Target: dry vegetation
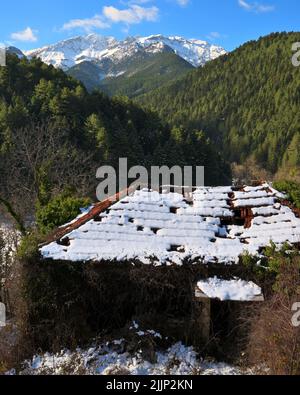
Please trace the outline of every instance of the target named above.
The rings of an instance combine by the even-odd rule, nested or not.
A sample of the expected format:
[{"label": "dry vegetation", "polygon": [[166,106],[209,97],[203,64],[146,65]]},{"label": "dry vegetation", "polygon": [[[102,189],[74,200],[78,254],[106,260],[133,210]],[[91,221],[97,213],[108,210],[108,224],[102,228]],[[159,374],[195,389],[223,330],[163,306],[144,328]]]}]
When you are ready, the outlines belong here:
[{"label": "dry vegetation", "polygon": [[19,235],[16,231],[6,229],[5,234],[2,230],[0,233],[0,302],[4,303],[6,307],[6,327],[0,329],[1,336],[0,349],[0,373],[5,371],[13,366],[21,360],[26,354],[26,341],[22,341],[25,337],[27,315],[26,310],[26,304],[23,297],[21,284],[22,278],[22,273],[21,266],[16,257],[17,246]]},{"label": "dry vegetation", "polygon": [[299,257],[283,257],[279,258],[279,269],[277,279],[273,288],[274,290],[273,295],[263,304],[253,309],[251,316],[249,341],[248,348],[250,363],[257,364],[265,364],[270,368],[272,373],[278,375],[300,375],[300,327],[294,327],[292,323],[292,307],[295,302],[300,302],[300,258]]}]

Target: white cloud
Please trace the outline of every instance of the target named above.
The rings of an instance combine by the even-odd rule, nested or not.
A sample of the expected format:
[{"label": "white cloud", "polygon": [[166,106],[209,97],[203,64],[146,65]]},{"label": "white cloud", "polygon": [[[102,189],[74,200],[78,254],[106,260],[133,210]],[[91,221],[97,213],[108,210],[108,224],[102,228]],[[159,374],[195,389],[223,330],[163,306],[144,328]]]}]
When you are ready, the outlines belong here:
[{"label": "white cloud", "polygon": [[218,32],[211,32],[209,36],[212,38],[216,38],[214,39],[219,38],[221,37],[221,34]]},{"label": "white cloud", "polygon": [[36,33],[37,35],[37,31],[32,30],[30,27],[28,27],[22,31],[13,33],[11,35],[11,39],[16,40],[14,41],[31,42],[36,42],[38,39]]},{"label": "white cloud", "polygon": [[111,6],[107,6],[103,7],[102,14],[96,15],[92,18],[80,19],[73,19],[67,22],[63,25],[62,30],[66,30],[81,29],[87,32],[89,32],[95,29],[103,29],[110,28],[112,23],[124,23],[127,27],[132,24],[138,24],[144,21],[154,22],[158,19],[159,15],[159,10],[156,6],[148,7],[143,7],[137,4],[143,4],[153,1],[151,0],[134,0],[131,5],[131,2],[127,2],[127,8],[121,9]]},{"label": "white cloud", "polygon": [[238,0],[238,3],[240,7],[250,12],[261,13],[271,12],[274,11],[275,7],[272,5],[265,5],[257,2],[251,3],[245,0]]},{"label": "white cloud", "polygon": [[96,28],[97,29],[105,29],[110,27],[110,24],[106,21],[104,20],[103,16],[99,15],[95,15],[95,16],[91,18],[81,19],[75,19],[71,20],[63,25],[62,30],[72,30],[77,28],[82,29],[88,32],[91,31]]},{"label": "white cloud", "polygon": [[183,7],[187,6],[190,2],[190,0],[176,0],[179,5]]},{"label": "white cloud", "polygon": [[153,22],[157,20],[159,15],[159,9],[155,6],[147,8],[142,7],[138,5],[133,5],[128,8],[123,10],[110,6],[105,6],[103,9],[103,15],[110,21],[114,23],[118,23],[122,22],[128,24],[136,24],[140,23],[145,20],[146,21],[151,21]]},{"label": "white cloud", "polygon": [[246,2],[247,1],[242,0],[238,0],[238,2],[240,6],[241,7],[247,10],[250,10],[251,9],[251,5]]},{"label": "white cloud", "polygon": [[220,33],[221,32],[214,31],[212,32],[211,32],[205,37],[209,40],[213,42],[221,39],[224,39],[228,38],[228,35]]},{"label": "white cloud", "polygon": [[120,3],[127,6],[138,5],[140,5],[153,2],[155,0],[130,0],[124,1],[126,0],[121,0]]}]

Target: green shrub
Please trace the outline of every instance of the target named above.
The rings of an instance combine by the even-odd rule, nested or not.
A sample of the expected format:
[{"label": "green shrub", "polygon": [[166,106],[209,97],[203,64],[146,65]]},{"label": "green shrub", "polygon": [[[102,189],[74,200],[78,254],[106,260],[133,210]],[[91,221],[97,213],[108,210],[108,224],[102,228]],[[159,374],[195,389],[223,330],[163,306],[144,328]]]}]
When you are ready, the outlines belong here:
[{"label": "green shrub", "polygon": [[278,182],[274,182],[274,188],[278,190],[287,194],[289,199],[294,203],[297,208],[300,208],[300,184],[296,182],[290,181],[276,181]]},{"label": "green shrub", "polygon": [[33,257],[34,258],[38,256],[38,248],[39,244],[43,241],[43,236],[36,231],[32,231],[34,232],[29,233],[22,238],[18,247],[17,251],[17,255],[20,260],[26,260],[30,261]]},{"label": "green shrub", "polygon": [[249,252],[246,252],[240,256],[240,263],[247,268],[252,268],[258,266],[259,257],[251,255]]},{"label": "green shrub", "polygon": [[86,207],[90,205],[90,199],[86,198],[78,198],[65,193],[63,193],[50,200],[47,204],[43,206],[39,204],[37,205],[36,216],[36,221],[38,228],[41,233],[45,234],[58,227],[72,220],[80,214],[80,209]]},{"label": "green shrub", "polygon": [[290,259],[294,257],[299,257],[299,250],[293,246],[292,246],[287,242],[286,244],[285,242],[279,250],[274,243],[271,243],[271,246],[265,248],[263,253],[265,257],[266,255],[267,261],[267,265],[270,271],[276,274],[277,275],[278,274],[283,263],[283,261],[289,262]]}]

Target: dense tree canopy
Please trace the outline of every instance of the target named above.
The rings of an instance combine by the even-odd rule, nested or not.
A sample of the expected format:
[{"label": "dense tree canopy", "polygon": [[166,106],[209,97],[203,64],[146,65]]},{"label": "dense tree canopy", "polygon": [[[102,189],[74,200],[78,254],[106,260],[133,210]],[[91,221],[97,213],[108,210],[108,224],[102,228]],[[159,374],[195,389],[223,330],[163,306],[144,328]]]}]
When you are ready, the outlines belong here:
[{"label": "dense tree canopy", "polygon": [[276,33],[244,45],[231,53],[209,63],[179,80],[166,85],[155,91],[136,99],[146,107],[155,111],[164,119],[175,125],[181,125],[186,128],[204,130],[205,134],[213,140],[231,162],[243,163],[247,159],[251,159],[274,174],[281,168],[290,171],[299,168],[300,159],[300,67],[294,67],[292,63],[292,44],[300,41],[300,33]]},{"label": "dense tree canopy", "polygon": [[62,71],[46,65],[37,59],[27,60],[9,54],[6,67],[0,67],[0,165],[1,173],[0,198],[12,212],[17,199],[19,206],[26,207],[26,201],[29,207],[35,207],[36,200],[45,205],[53,195],[62,191],[66,187],[71,187],[83,196],[90,195],[94,200],[97,181],[95,176],[97,167],[106,164],[113,165],[117,170],[119,158],[127,156],[129,166],[142,165],[148,167],[152,165],[207,165],[206,182],[212,184],[227,182],[230,177],[230,170],[213,147],[209,140],[200,132],[190,132],[180,128],[172,130],[168,125],[164,125],[154,113],[143,110],[126,98],[118,97],[111,99],[99,92],[88,93],[81,83],[68,76]]},{"label": "dense tree canopy", "polygon": [[67,74],[81,81],[90,92],[97,88],[111,96],[118,95],[125,95],[131,98],[151,91],[159,87],[163,84],[186,74],[194,68],[192,65],[174,53],[170,52],[157,53],[153,54],[136,53],[135,55],[116,64],[113,70],[114,77],[107,77],[102,80],[99,76],[103,76],[103,69],[95,63],[84,61],[74,66],[67,71]]},{"label": "dense tree canopy", "polygon": [[155,89],[168,82],[187,74],[187,73],[195,68],[192,65],[172,52],[165,52],[146,57],[146,59],[137,59],[136,63],[132,64],[125,73],[117,77],[104,79],[100,84],[99,88],[111,96],[118,94],[126,95],[131,98],[150,92]]}]

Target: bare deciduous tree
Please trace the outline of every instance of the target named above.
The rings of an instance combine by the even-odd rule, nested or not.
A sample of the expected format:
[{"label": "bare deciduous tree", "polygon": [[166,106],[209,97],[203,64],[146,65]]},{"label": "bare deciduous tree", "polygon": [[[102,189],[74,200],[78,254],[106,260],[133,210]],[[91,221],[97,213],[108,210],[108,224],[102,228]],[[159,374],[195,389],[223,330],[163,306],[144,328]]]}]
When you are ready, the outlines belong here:
[{"label": "bare deciduous tree", "polygon": [[35,203],[43,198],[43,194],[50,192],[53,194],[61,192],[67,186],[73,186],[78,194],[87,194],[91,192],[96,170],[96,162],[93,157],[92,150],[88,152],[84,151],[71,142],[69,131],[47,121],[43,123],[33,123],[13,132],[9,149],[0,155],[0,169],[1,173],[0,194],[0,203],[15,220],[21,231],[25,231],[25,223],[33,218]]}]

